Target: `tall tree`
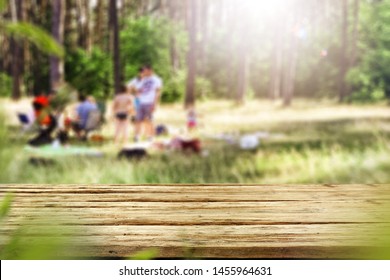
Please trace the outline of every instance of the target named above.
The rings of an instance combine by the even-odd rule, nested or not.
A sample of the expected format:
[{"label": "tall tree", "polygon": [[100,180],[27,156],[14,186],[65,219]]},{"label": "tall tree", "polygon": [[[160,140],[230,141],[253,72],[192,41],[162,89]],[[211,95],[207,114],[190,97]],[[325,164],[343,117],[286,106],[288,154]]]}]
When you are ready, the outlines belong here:
[{"label": "tall tree", "polygon": [[[22,88],[23,72],[23,53],[24,55],[23,46],[23,42],[13,37],[11,37],[10,47],[13,54],[12,56],[13,60],[12,65],[12,69],[13,87],[12,98],[17,101],[21,96],[22,92],[21,86]],[[19,21],[23,21],[23,15],[22,10],[23,0],[11,0],[11,6],[12,20],[15,24]]]},{"label": "tall tree", "polygon": [[209,19],[208,15],[209,1],[205,0],[198,0],[199,5],[198,10],[198,15],[199,19],[198,22],[199,26],[198,33],[200,36],[198,44],[198,55],[197,53],[198,61],[198,74],[202,76],[206,75],[205,71],[206,69],[206,58],[205,60],[206,53],[206,49],[208,41],[208,19]]},{"label": "tall tree", "polygon": [[297,5],[297,1],[292,3],[290,17],[286,29],[286,34],[285,62],[285,69],[283,87],[282,93],[284,106],[290,106],[294,95],[296,79],[297,65],[298,61],[299,39],[300,34],[304,28],[300,21],[300,17]]},{"label": "tall tree", "polygon": [[[52,0],[52,37],[56,40],[58,44],[62,45],[64,41],[64,29],[65,11],[66,9],[65,4],[65,0]],[[64,80],[64,63],[62,59],[56,56],[51,56],[50,61],[50,84],[52,91],[58,88]]]},{"label": "tall tree", "polygon": [[359,18],[360,10],[360,0],[353,0],[353,25],[352,38],[351,53],[350,66],[356,66],[357,55],[358,45],[357,47],[359,36],[359,22],[360,16]]},{"label": "tall tree", "polygon": [[119,36],[118,11],[117,8],[117,0],[110,0],[110,7],[109,5],[110,10],[109,12],[110,18],[109,22],[110,28],[110,35],[111,33],[110,44],[113,58],[114,74],[114,81],[115,93],[116,93],[120,92],[121,82],[121,73],[120,56],[120,52],[119,43],[120,45]]},{"label": "tall tree", "polygon": [[274,22],[275,26],[274,39],[273,37],[274,42],[272,48],[271,62],[270,73],[270,80],[269,84],[268,95],[270,99],[277,99],[280,95],[281,91],[282,73],[282,45],[283,41],[282,32],[282,26],[283,28],[282,21],[278,20]]},{"label": "tall tree", "polygon": [[64,22],[64,45],[65,45],[67,49],[71,49],[72,50],[77,48],[78,46],[77,38],[78,34],[78,28],[77,24],[78,20],[76,18],[77,15],[75,11],[77,10],[77,4],[75,0],[66,0],[66,10]]},{"label": "tall tree", "polygon": [[[237,78],[238,78],[237,82],[236,101],[239,105],[244,103],[245,95],[247,90],[248,82],[248,54],[249,42],[250,38],[245,38],[246,36],[251,37],[247,32],[249,31],[246,25],[246,21],[240,21],[236,23],[235,32],[234,36],[238,39],[236,53],[236,58],[238,63],[237,68]],[[245,15],[246,7],[244,3],[239,7],[237,7],[237,14],[239,18],[243,18]]]},{"label": "tall tree", "polygon": [[197,34],[198,30],[197,21],[197,13],[198,5],[197,1],[190,0],[188,6],[188,14],[189,20],[188,18],[189,41],[190,47],[188,54],[188,69],[186,90],[185,103],[185,107],[187,108],[191,106],[195,105],[196,80],[197,66]]},{"label": "tall tree", "polygon": [[91,20],[90,2],[92,2],[87,0],[77,0],[77,4],[78,24],[78,45],[89,53],[91,52],[92,46],[91,22]]},{"label": "tall tree", "polygon": [[101,49],[105,49],[104,44],[105,31],[104,27],[104,23],[107,18],[105,16],[105,5],[106,1],[104,0],[98,0],[96,8],[95,22],[94,31],[94,41],[95,45],[97,45],[101,47]]},{"label": "tall tree", "polygon": [[348,0],[342,0],[341,4],[342,6],[342,14],[341,19],[342,17],[341,32],[341,44],[339,64],[340,69],[339,80],[339,101],[342,102],[344,101],[347,95],[348,88],[346,82],[346,76],[348,69],[349,65],[348,58],[348,32],[349,28],[348,15],[349,5]]},{"label": "tall tree", "polygon": [[[177,42],[175,34],[173,34],[175,33],[171,34],[170,43],[170,58],[173,71],[176,72],[179,68],[179,56],[177,48]],[[173,0],[170,0],[168,3],[169,16],[172,21],[177,21],[177,1]]]}]

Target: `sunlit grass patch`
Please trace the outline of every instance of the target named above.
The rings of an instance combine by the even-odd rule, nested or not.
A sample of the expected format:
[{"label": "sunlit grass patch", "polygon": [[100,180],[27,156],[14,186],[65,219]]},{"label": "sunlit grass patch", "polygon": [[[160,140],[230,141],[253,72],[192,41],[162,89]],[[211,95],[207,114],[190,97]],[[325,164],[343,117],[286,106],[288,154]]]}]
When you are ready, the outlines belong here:
[{"label": "sunlit grass patch", "polygon": [[[208,156],[189,155],[180,153],[157,153],[139,162],[118,161],[117,155],[120,150],[111,142],[112,124],[109,120],[103,131],[107,141],[102,145],[95,146],[106,155],[101,158],[73,157],[56,158],[54,164],[46,166],[35,166],[29,163],[30,156],[23,149],[28,136],[19,134],[18,129],[7,130],[4,125],[1,126],[2,140],[1,180],[5,183],[83,183],[87,184],[108,183],[132,184],[197,183],[385,183],[390,182],[390,111],[387,107],[379,105],[343,106],[324,103],[317,104],[298,101],[292,108],[283,109],[269,101],[253,101],[241,108],[227,101],[210,101],[199,104],[198,109],[200,113],[200,132],[204,147],[208,152]],[[261,140],[261,144],[256,151],[242,151],[235,145],[230,145],[222,141],[210,140],[206,136],[222,133],[251,133],[265,131],[279,136]],[[161,106],[155,122],[177,127],[185,128],[185,112],[181,104]]]}]

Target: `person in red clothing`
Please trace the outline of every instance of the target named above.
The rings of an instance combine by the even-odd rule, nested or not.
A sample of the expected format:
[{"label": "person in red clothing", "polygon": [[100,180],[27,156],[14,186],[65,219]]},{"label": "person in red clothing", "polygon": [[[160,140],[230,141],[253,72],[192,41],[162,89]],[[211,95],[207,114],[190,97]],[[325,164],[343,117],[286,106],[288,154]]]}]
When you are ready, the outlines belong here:
[{"label": "person in red clothing", "polygon": [[48,96],[43,93],[40,93],[42,94],[36,96],[33,101],[32,105],[34,110],[35,118],[37,121],[39,125],[50,125],[49,108],[50,103],[49,100],[49,96]]},{"label": "person in red clothing", "polygon": [[53,141],[52,134],[56,128],[57,122],[54,116],[50,112],[50,96],[44,94],[40,94],[35,97],[32,103],[33,108],[37,123],[39,127],[39,134],[35,137],[29,141],[29,144],[33,146],[39,146],[49,144]]}]

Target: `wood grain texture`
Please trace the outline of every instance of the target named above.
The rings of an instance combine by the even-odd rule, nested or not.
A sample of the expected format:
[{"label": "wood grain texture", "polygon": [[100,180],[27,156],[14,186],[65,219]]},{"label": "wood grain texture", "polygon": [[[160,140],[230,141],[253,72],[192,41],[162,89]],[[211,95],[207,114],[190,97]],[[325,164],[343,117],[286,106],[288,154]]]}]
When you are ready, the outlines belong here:
[{"label": "wood grain texture", "polygon": [[16,230],[23,224],[23,238],[25,242],[33,242],[43,237],[55,239],[60,237],[48,236],[47,226],[60,233],[61,238],[66,237],[69,247],[68,258],[126,258],[143,249],[159,248],[159,258],[181,258],[185,257],[204,258],[317,259],[364,259],[372,257],[377,248],[388,241],[390,229],[389,211],[390,207],[390,185],[249,185],[241,186],[219,185],[146,186],[102,185],[0,185],[0,199],[7,193],[15,194],[11,210],[0,229],[0,244],[5,244]]}]

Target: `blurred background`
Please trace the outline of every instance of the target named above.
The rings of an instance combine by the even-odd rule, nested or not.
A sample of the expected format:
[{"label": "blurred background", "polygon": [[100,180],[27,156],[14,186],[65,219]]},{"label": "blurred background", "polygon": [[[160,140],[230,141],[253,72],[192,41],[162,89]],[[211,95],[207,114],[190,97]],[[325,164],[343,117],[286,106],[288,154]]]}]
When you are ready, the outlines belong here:
[{"label": "blurred background", "polygon": [[[0,179],[2,183],[282,183],[388,183],[390,179],[390,61],[390,0],[240,0],[142,0],[87,1],[83,0],[0,0],[0,96],[2,105]],[[164,82],[162,104],[157,113],[156,122],[180,129],[185,126],[187,108],[196,106],[200,124],[198,133],[204,148],[203,156],[159,153],[137,164],[116,160],[118,150],[110,142],[113,132],[112,123],[106,122],[102,133],[106,141],[97,146],[106,156],[98,159],[66,157],[56,158],[56,164],[31,165],[24,147],[28,137],[18,129],[17,112],[29,110],[33,94],[56,91],[66,84],[68,96],[76,93],[92,96],[107,108],[121,84],[128,83],[144,63],[151,64]],[[242,143],[254,136],[258,137],[249,150]],[[72,102],[70,98],[63,101],[69,106]]]},{"label": "blurred background", "polygon": [[[77,0],[0,0],[0,184],[170,184],[174,183],[309,184],[324,183],[390,183],[390,0]],[[50,259],[78,256],[77,242],[95,248],[87,237],[71,239],[90,234],[83,228],[63,226],[77,222],[75,212],[60,212],[54,205],[67,204],[54,193],[51,202],[31,191],[15,200],[1,188],[0,217],[1,228],[0,257],[4,259]],[[150,155],[139,161],[117,159],[121,148],[113,142],[114,126],[111,109],[115,93],[138,74],[138,68],[149,63],[164,82],[161,103],[155,115],[155,125],[168,130],[156,139]],[[78,95],[93,97],[104,114],[104,123],[88,141],[81,141],[73,135],[67,144],[62,146],[57,142],[45,147],[33,148],[26,145],[36,132],[30,129],[31,104],[36,95],[54,93],[49,110],[74,112]],[[191,154],[184,150],[167,148],[179,140],[188,139],[202,150]],[[379,242],[374,257],[389,259],[389,239]],[[185,129],[190,109],[196,117],[198,128],[190,133]],[[146,251],[134,258],[154,258],[155,252]],[[388,228],[377,228],[379,236],[389,237]],[[375,205],[370,213],[382,209],[381,203],[366,200]],[[43,204],[51,210],[42,213],[34,209]],[[134,145],[130,131],[128,138],[129,145]],[[9,223],[15,217],[19,218],[16,223]],[[361,239],[373,238],[370,234]]]}]

